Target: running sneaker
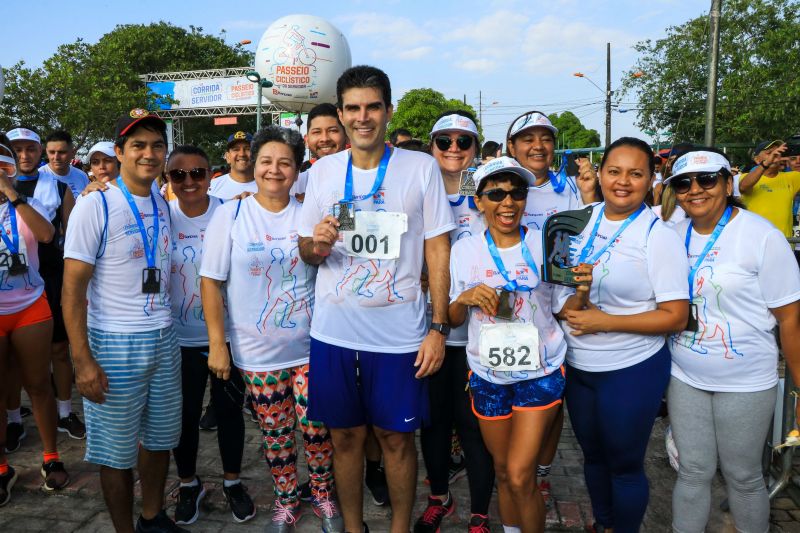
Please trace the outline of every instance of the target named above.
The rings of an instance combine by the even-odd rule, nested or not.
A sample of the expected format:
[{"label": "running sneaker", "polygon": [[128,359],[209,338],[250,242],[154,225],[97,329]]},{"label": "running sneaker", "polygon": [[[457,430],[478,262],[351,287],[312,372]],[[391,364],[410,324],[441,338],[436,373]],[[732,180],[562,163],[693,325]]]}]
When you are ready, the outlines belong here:
[{"label": "running sneaker", "polygon": [[71,438],[79,440],[85,439],[86,433],[86,428],[84,423],[79,418],[76,413],[72,412],[66,417],[61,418],[58,420],[57,431],[67,433]]},{"label": "running sneaker", "polygon": [[489,519],[487,515],[475,514],[471,514],[470,520],[468,524],[468,533],[492,533],[489,525]]},{"label": "running sneaker", "polygon": [[10,501],[12,488],[17,480],[17,474],[13,467],[9,466],[6,474],[1,476],[0,477],[0,507],[4,506]]},{"label": "running sneaker", "polygon": [[57,461],[51,461],[42,465],[40,473],[45,480],[43,486],[44,490],[49,491],[61,490],[69,484],[70,480],[69,476],[64,467],[63,462]]},{"label": "running sneaker", "polygon": [[200,503],[207,493],[199,477],[196,477],[197,484],[194,486],[179,486],[175,511],[174,518],[176,524],[187,525],[194,523],[198,519],[200,512]]},{"label": "running sneaker", "polygon": [[241,523],[248,521],[256,515],[256,508],[243,483],[240,482],[229,487],[223,486],[223,491],[231,511],[233,517],[236,522]]},{"label": "running sneaker", "polygon": [[12,453],[18,450],[21,446],[21,442],[27,435],[24,425],[21,423],[12,422],[7,424],[6,448],[5,449],[6,453]]},{"label": "running sneaker", "polygon": [[187,530],[179,527],[169,518],[163,509],[152,519],[147,521],[146,525],[141,514],[138,518],[135,531],[137,533],[191,533]]},{"label": "running sneaker", "polygon": [[389,501],[388,488],[384,469],[380,465],[376,468],[371,468],[368,466],[366,470],[365,483],[372,496],[373,503],[377,506],[384,506]]},{"label": "running sneaker", "polygon": [[301,519],[301,509],[299,505],[292,507],[284,506],[280,501],[276,500],[272,509],[272,516],[270,521],[265,528],[265,533],[287,533],[295,531],[296,523]]},{"label": "running sneaker", "polygon": [[298,491],[298,497],[301,501],[308,502],[312,502],[314,498],[310,486],[310,480],[298,485],[297,493]]},{"label": "running sneaker", "polygon": [[458,461],[453,460],[451,456],[449,467],[449,475],[448,480],[449,484],[453,483],[466,475],[466,463],[463,454]]},{"label": "running sneaker", "polygon": [[338,508],[335,498],[330,497],[327,491],[320,491],[317,496],[312,502],[312,508],[316,516],[320,518],[322,522],[322,531],[325,533],[344,533],[344,521]]},{"label": "running sneaker", "polygon": [[549,481],[545,478],[538,481],[538,488],[541,495],[544,501],[546,508],[550,508],[552,504],[551,494],[550,493],[551,489],[551,485]]},{"label": "running sneaker", "polygon": [[212,404],[210,402],[205,408],[204,412],[199,422],[199,429],[207,431],[215,431],[217,428],[217,420],[215,410]]},{"label": "running sneaker", "polygon": [[21,406],[20,408],[20,412],[21,418],[25,418],[32,415],[32,410],[29,408],[25,406]]},{"label": "running sneaker", "polygon": [[444,518],[452,514],[455,510],[455,502],[453,497],[448,494],[448,501],[446,505],[441,499],[428,496],[428,505],[422,516],[416,522],[414,526],[414,533],[438,533],[442,522]]}]

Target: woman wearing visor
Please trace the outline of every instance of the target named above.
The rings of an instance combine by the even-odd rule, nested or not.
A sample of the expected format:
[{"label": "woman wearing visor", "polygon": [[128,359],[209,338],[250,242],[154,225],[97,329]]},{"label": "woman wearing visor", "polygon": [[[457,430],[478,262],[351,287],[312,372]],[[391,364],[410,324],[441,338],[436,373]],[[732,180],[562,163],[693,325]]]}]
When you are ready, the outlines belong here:
[{"label": "woman wearing visor", "polygon": [[[44,282],[39,272],[38,243],[52,241],[55,229],[46,217],[44,206],[36,200],[17,193],[14,187],[14,177],[17,172],[16,159],[6,135],[0,135],[0,236],[0,283],[3,289],[0,293],[0,383],[4,392],[12,350],[21,371],[23,385],[31,400],[33,412],[43,444],[43,458],[41,473],[44,479],[43,489],[50,491],[64,488],[70,481],[59,456],[56,443],[56,403],[50,379],[50,342],[53,326],[52,316],[44,290]],[[6,394],[0,394],[0,507],[8,503],[17,474],[6,460]]]},{"label": "woman wearing visor", "polygon": [[728,499],[737,531],[766,532],[769,528],[770,505],[761,468],[761,457],[776,402],[778,349],[773,329],[778,323],[782,350],[795,384],[800,382],[800,273],[783,233],[766,220],[743,209],[733,197],[733,183],[730,164],[723,154],[712,148],[695,148],[677,159],[665,184],[671,188],[689,218],[674,226],[686,248],[689,263],[690,319],[686,330],[669,338],[672,366],[668,398],[671,425],[680,460],[679,472],[673,494],[673,530],[679,532],[702,532],[706,528],[711,502],[711,484],[719,461],[726,483]]},{"label": "woman wearing visor", "polygon": [[[429,395],[431,424],[421,429],[421,448],[430,485],[430,494],[427,507],[414,526],[414,533],[434,533],[438,530],[443,519],[455,510],[454,500],[449,491],[449,464],[451,460],[451,435],[454,422],[464,453],[470,492],[470,517],[468,532],[480,533],[488,530],[488,510],[494,483],[494,474],[491,457],[482,441],[476,418],[470,410],[469,395],[466,390],[468,371],[466,355],[467,323],[452,329],[446,341],[446,351],[442,368],[429,378]],[[451,246],[461,239],[481,232],[485,226],[471,191],[467,194],[461,189],[462,175],[474,166],[478,148],[478,130],[473,116],[468,112],[452,110],[442,113],[437,119],[431,131],[431,148],[442,174],[445,188],[457,227],[450,232]]]},{"label": "woman wearing visor", "polygon": [[92,181],[98,181],[105,183],[114,179],[119,175],[119,164],[114,149],[114,143],[109,141],[100,141],[91,147],[88,154],[88,160],[90,168],[89,175]]},{"label": "woman wearing visor", "polygon": [[540,231],[521,226],[529,186],[534,181],[534,175],[509,157],[499,157],[480,167],[474,176],[477,187],[475,201],[489,228],[456,242],[451,250],[450,265],[451,280],[449,318],[454,327],[468,322],[467,358],[471,372],[469,381],[473,411],[478,418],[482,436],[493,459],[497,480],[500,513],[505,531],[540,532],[544,530],[545,504],[536,485],[538,455],[562,401],[565,380],[562,366],[567,348],[563,332],[553,314],[568,309],[580,309],[586,305],[591,275],[589,264],[576,268],[576,281],[585,284],[573,296],[569,289],[541,282],[539,276],[542,263],[542,237]]}]

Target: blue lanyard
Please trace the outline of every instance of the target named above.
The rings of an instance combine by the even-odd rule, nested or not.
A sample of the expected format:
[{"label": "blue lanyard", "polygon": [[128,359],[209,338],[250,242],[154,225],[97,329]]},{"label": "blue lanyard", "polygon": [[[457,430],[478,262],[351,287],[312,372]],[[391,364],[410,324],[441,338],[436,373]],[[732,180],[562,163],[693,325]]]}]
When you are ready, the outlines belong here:
[{"label": "blue lanyard", "polygon": [[37,180],[39,177],[39,172],[38,169],[35,176],[18,175],[16,178],[17,181],[20,181],[25,182]]},{"label": "blue lanyard", "polygon": [[380,188],[384,180],[392,150],[389,149],[388,145],[384,145],[384,152],[380,162],[375,180],[372,189],[368,194],[355,196],[353,194],[353,177],[352,154],[348,155],[348,160],[344,196],[342,202],[359,202],[363,200],[374,196]]},{"label": "blue lanyard", "polygon": [[8,204],[10,223],[10,228],[12,239],[9,240],[3,227],[0,231],[0,236],[11,254],[19,254],[19,236],[16,215],[16,211],[13,205],[12,206],[9,200]]},{"label": "blue lanyard", "polygon": [[468,202],[468,206],[470,209],[477,210],[477,206],[476,205],[473,197],[460,196],[458,201],[449,201],[450,207],[455,207],[459,206],[463,203],[465,198],[466,198]]},{"label": "blue lanyard", "polygon": [[562,162],[559,169],[557,173],[551,172],[553,171],[548,171],[549,178],[552,186],[554,190],[557,194],[561,194],[564,190],[566,186],[567,182],[566,169],[567,158],[563,156]]},{"label": "blue lanyard", "polygon": [[155,268],[155,260],[158,242],[159,228],[159,224],[158,207],[154,196],[151,189],[150,196],[153,208],[154,232],[152,246],[148,248],[148,243],[147,232],[139,210],[131,194],[120,176],[116,181],[119,188],[125,197],[135,218],[142,238],[145,255],[148,268]]},{"label": "blue lanyard", "polygon": [[484,232],[490,254],[499,272],[507,282],[502,288],[509,291],[532,292],[539,284],[539,280],[538,269],[530,251],[525,241],[525,228],[520,225],[520,245],[523,258],[531,269],[536,278],[536,283],[532,286],[520,286],[515,279],[511,279],[509,273],[505,268],[504,264],[498,250],[488,229]]},{"label": "blue lanyard", "polygon": [[[642,204],[636,211],[629,216],[601,250],[593,255],[588,261],[589,264],[594,264],[609,248],[613,246],[617,239],[624,231],[645,209],[645,204]],[[587,262],[587,257],[593,246],[594,241],[604,214],[605,204],[603,203],[596,220],[588,241],[581,251],[579,263],[583,263]]]},{"label": "blue lanyard", "polygon": [[[707,243],[689,272],[689,299],[691,303],[693,298],[694,282],[695,276],[701,264],[719,237],[722,231],[729,221],[732,214],[732,209],[729,205],[718,222]],[[688,257],[691,238],[691,234],[693,226],[691,221],[687,228],[685,240],[685,245]]]}]

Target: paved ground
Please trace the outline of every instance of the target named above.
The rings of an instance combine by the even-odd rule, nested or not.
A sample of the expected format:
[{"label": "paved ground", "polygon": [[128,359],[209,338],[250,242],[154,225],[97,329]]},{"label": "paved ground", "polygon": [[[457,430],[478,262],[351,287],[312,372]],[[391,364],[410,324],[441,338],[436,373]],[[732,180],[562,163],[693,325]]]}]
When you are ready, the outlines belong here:
[{"label": "paved ground", "polygon": [[[72,484],[60,494],[46,494],[40,490],[41,482],[37,467],[41,460],[38,436],[32,418],[25,421],[29,435],[21,449],[10,456],[10,463],[17,468],[20,478],[10,503],[0,510],[0,532],[107,532],[113,530],[102,500],[96,468],[83,461],[83,442],[70,439],[64,434],[60,434],[60,451],[72,478]],[[201,452],[198,461],[198,472],[209,490],[201,517],[189,530],[200,532],[235,531],[262,531],[268,519],[268,510],[272,500],[272,488],[259,446],[260,434],[254,424],[248,422],[242,476],[259,509],[258,515],[248,523],[235,525],[224,503],[219,475],[220,463],[216,449],[216,435],[211,432],[201,432]],[[555,501],[547,516],[547,531],[582,531],[585,525],[592,522],[591,510],[583,480],[581,454],[571,430],[566,427],[550,477]],[[671,516],[671,491],[676,475],[667,463],[663,440],[666,422],[656,423],[647,458],[647,470],[651,485],[650,504],[643,529],[647,532],[665,532],[670,530]],[[773,532],[800,532],[800,512],[791,499],[784,497],[773,502]],[[442,532],[464,531],[469,517],[467,479],[460,479],[451,487],[457,501],[457,512],[445,521]],[[719,504],[724,497],[724,486],[719,474],[714,482],[712,512],[708,532],[734,532],[730,515],[719,510]],[[388,531],[390,509],[376,507],[370,500],[364,503],[366,519],[373,532]],[[298,528],[300,532],[319,531],[319,521],[307,508]],[[427,488],[419,481],[415,517],[420,515],[425,503]],[[497,519],[496,501],[492,502],[493,531],[502,531]],[[170,485],[176,481],[173,467],[169,480]],[[424,478],[424,470],[420,460],[420,481]],[[174,500],[169,498],[168,507],[174,507]]]}]

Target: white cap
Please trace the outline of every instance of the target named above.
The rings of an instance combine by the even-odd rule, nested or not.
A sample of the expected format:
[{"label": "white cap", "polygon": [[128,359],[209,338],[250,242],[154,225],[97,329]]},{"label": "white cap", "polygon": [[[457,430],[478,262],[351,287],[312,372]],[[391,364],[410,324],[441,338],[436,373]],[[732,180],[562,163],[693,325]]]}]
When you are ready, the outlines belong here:
[{"label": "white cap", "polygon": [[663,182],[666,184],[672,179],[685,174],[694,173],[701,173],[718,172],[725,168],[730,174],[731,170],[729,161],[722,155],[715,152],[701,150],[688,152],[677,159],[673,165],[672,170],[673,173]]},{"label": "white cap", "polygon": [[476,124],[470,118],[457,114],[451,114],[442,117],[435,123],[430,133],[431,136],[437,133],[448,131],[461,131],[478,137],[479,135]]},{"label": "white cap", "polygon": [[31,130],[24,128],[16,128],[11,130],[6,133],[7,136],[11,142],[21,140],[32,141],[40,145],[41,145],[41,140],[39,135]]},{"label": "white cap", "polygon": [[514,173],[526,180],[529,185],[533,185],[536,179],[533,173],[520,165],[515,159],[506,156],[502,156],[491,160],[477,169],[473,176],[476,188],[480,187],[480,182],[494,175],[501,173]]},{"label": "white cap", "polygon": [[542,127],[547,129],[555,135],[558,135],[558,130],[552,123],[548,117],[540,112],[536,111],[532,111],[522,115],[514,120],[509,130],[508,138],[512,138],[523,131],[529,129],[536,127]]},{"label": "white cap", "polygon": [[96,152],[100,152],[110,157],[116,157],[114,149],[114,143],[109,141],[100,141],[91,147],[88,153],[87,159],[91,159],[92,154]]}]

